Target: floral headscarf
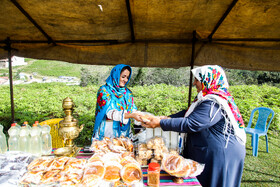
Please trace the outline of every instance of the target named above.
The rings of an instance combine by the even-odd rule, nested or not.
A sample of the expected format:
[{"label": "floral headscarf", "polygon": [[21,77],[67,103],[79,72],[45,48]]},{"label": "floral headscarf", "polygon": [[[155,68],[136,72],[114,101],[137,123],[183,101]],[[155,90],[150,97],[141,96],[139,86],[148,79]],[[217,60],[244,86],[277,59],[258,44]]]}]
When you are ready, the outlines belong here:
[{"label": "floral headscarf", "polygon": [[202,83],[202,90],[203,96],[204,96],[208,94],[214,94],[226,100],[227,100],[229,106],[239,126],[239,128],[245,128],[243,120],[238,108],[234,100],[234,99],[228,91],[228,84],[227,79],[223,70],[221,67],[216,65],[217,66],[204,66],[193,71],[194,72],[194,76]]},{"label": "floral headscarf", "polygon": [[[97,133],[97,131],[102,122],[106,121],[106,112],[111,109],[115,109],[119,111],[126,111],[131,114],[134,109],[137,109],[134,103],[132,94],[130,90],[126,86],[131,78],[132,70],[129,65],[121,64],[117,64],[111,71],[110,76],[106,80],[106,84],[100,87],[97,94],[97,99],[95,117],[96,115],[95,121],[94,132],[93,134]],[[126,132],[125,136],[128,136],[129,131],[130,127],[130,119],[127,124],[123,124],[118,121],[114,121],[113,127],[114,131],[116,137],[123,135],[121,132]],[[119,87],[119,81],[121,72],[124,67],[128,67],[130,74],[127,82],[124,87]],[[99,138],[103,140],[104,131],[105,127],[99,130]]]},{"label": "floral headscarf", "polygon": [[[226,76],[223,70],[220,66],[216,65],[208,65],[199,67],[192,70],[193,75],[202,83],[202,91],[198,95],[197,99],[201,101],[207,99],[215,100],[219,104],[220,104],[226,113],[229,119],[229,123],[234,130],[235,135],[244,143],[246,142],[245,126],[242,117],[236,104],[233,97],[231,95],[227,90],[229,86],[227,80]],[[190,107],[191,111],[187,111],[188,115],[190,114],[197,104],[198,102],[194,101],[195,105]]]}]

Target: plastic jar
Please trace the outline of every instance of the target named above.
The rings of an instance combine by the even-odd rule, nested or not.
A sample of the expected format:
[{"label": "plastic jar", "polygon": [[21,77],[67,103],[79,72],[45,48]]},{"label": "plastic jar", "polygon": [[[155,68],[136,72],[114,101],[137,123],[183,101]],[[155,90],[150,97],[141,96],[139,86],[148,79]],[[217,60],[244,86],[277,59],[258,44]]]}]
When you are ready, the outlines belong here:
[{"label": "plastic jar", "polygon": [[154,187],[158,187],[160,183],[160,165],[157,163],[153,162],[148,165],[148,180],[147,184],[150,186]]}]

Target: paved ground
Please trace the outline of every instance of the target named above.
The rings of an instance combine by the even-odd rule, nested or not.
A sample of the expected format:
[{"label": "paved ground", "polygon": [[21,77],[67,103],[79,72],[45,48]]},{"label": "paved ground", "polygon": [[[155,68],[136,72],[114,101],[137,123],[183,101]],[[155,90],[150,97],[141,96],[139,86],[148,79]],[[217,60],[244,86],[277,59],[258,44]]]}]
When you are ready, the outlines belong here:
[{"label": "paved ground", "polygon": [[[70,85],[78,85],[80,84],[80,80],[76,78],[72,79],[66,77],[62,78],[50,77],[36,76],[34,77],[33,75],[24,73],[25,76],[29,78],[26,80],[23,79],[19,80],[13,80],[13,83],[14,85],[19,84],[29,84],[34,82],[39,83],[43,83],[58,82],[62,82],[66,83]],[[3,79],[0,78],[0,85],[10,85],[9,80]]]}]

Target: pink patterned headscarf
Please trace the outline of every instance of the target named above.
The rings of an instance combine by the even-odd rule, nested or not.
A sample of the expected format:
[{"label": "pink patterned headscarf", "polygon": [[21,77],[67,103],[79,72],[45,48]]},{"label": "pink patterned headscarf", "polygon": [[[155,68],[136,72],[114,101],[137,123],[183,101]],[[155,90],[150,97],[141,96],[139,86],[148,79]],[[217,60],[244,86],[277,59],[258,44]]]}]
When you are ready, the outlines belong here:
[{"label": "pink patterned headscarf", "polygon": [[192,71],[196,79],[197,78],[202,84],[202,92],[203,96],[205,96],[209,94],[213,94],[218,96],[226,100],[234,117],[238,124],[239,128],[243,129],[245,126],[242,117],[236,104],[233,97],[231,95],[227,90],[229,86],[227,80],[226,76],[223,70],[220,66],[216,65],[206,65],[208,66],[204,66],[197,68],[193,69]]}]

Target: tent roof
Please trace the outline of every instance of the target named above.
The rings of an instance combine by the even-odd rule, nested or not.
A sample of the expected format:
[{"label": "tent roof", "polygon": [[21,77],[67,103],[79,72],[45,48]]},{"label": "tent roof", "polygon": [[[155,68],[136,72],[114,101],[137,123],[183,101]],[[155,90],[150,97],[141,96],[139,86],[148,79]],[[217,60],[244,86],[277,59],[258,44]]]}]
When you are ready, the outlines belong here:
[{"label": "tent roof", "polygon": [[217,64],[229,68],[253,70],[259,70],[280,71],[280,2],[276,0],[261,1],[247,0],[142,0],[86,0],[82,1],[72,0],[1,0],[0,29],[0,59],[7,57],[7,46],[11,45],[13,55],[39,59],[49,59],[66,61],[72,63],[110,65],[121,63],[142,67],[182,67],[191,65],[193,31],[196,31],[196,38],[194,58],[194,65]]}]

